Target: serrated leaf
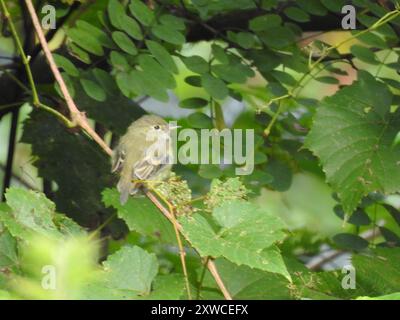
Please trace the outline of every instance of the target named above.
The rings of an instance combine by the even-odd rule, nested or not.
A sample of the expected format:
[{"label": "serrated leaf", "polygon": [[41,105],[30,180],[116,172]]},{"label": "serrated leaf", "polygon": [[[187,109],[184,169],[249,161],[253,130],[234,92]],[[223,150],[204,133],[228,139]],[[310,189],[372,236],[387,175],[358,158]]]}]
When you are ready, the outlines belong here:
[{"label": "serrated leaf", "polygon": [[400,286],[400,248],[375,248],[372,253],[367,255],[363,254],[354,255],[352,258],[352,263],[357,273],[357,287],[359,286],[365,289],[368,294],[372,296],[376,296],[390,294],[399,290]]},{"label": "serrated leaf", "polygon": [[239,265],[246,265],[266,271],[282,274],[290,280],[290,276],[287,271],[279,251],[273,244],[281,240],[286,236],[283,231],[284,225],[278,217],[250,203],[241,201],[232,201],[224,204],[214,209],[212,214],[215,221],[221,228],[218,232],[214,231],[208,221],[201,214],[195,214],[189,217],[181,217],[180,220],[183,228],[183,232],[188,238],[191,243],[199,252],[202,256],[223,257]]},{"label": "serrated leaf", "polygon": [[323,100],[317,111],[312,128],[306,140],[306,145],[320,159],[328,181],[339,195],[345,212],[349,214],[355,209],[362,197],[370,192],[375,191],[386,193],[392,193],[400,190],[400,172],[399,167],[400,151],[399,147],[392,147],[392,143],[398,131],[400,124],[400,112],[390,112],[390,108],[392,96],[390,92],[384,84],[378,82],[366,73],[362,73],[361,79],[350,86],[343,89],[334,95]]},{"label": "serrated leaf", "polygon": [[131,55],[136,55],[138,52],[136,47],[132,40],[124,33],[120,31],[116,31],[112,33],[112,38],[114,41],[122,50]]},{"label": "serrated leaf", "polygon": [[78,234],[83,234],[83,229],[77,225],[70,219],[61,217],[55,211],[55,204],[46,198],[44,194],[34,191],[16,188],[9,188],[6,193],[7,207],[3,206],[0,210],[0,221],[6,226],[8,230],[14,237],[28,241],[35,235],[39,235],[52,238],[50,237],[60,238],[64,235]]},{"label": "serrated leaf", "polygon": [[148,300],[179,300],[182,296],[184,292],[184,281],[183,277],[179,274],[170,274],[166,275],[159,275],[155,278],[152,292],[148,295],[142,298]]},{"label": "serrated leaf", "polygon": [[130,230],[135,231],[143,235],[148,236],[163,242],[174,243],[176,242],[175,234],[171,225],[169,222],[150,201],[150,200],[144,197],[130,197],[125,205],[120,205],[119,194],[116,189],[107,189],[102,192],[104,204],[108,207],[111,206],[117,210],[118,217],[124,220]]},{"label": "serrated leaf", "polygon": [[157,60],[162,66],[170,72],[177,74],[178,73],[178,69],[171,55],[162,45],[157,42],[150,40],[146,40],[146,43],[145,41],[147,47],[151,53]]},{"label": "serrated leaf", "polygon": [[134,291],[141,294],[148,294],[151,288],[151,284],[158,271],[158,263],[155,254],[149,254],[144,250],[137,246],[131,247],[126,246],[110,256],[103,264],[106,274],[106,282],[107,286],[113,289]]}]

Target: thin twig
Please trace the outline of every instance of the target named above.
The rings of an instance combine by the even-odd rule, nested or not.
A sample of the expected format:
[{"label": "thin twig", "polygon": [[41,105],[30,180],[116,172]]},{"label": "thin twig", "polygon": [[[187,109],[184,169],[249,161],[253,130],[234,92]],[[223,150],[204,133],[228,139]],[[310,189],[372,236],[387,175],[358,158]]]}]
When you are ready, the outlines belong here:
[{"label": "thin twig", "polygon": [[79,111],[73,100],[61,75],[55,62],[51,52],[49,48],[37,15],[31,0],[25,0],[27,7],[29,12],[36,32],[51,70],[56,80],[59,85],[64,97],[71,115],[72,122],[83,129],[92,139],[96,141],[108,155],[112,155],[112,151],[108,145],[97,134],[94,129],[90,126],[85,114]]},{"label": "thin twig", "polygon": [[[226,288],[220,276],[213,260],[210,258],[207,264],[207,267],[210,272],[214,278],[217,284],[224,296],[226,300],[232,300],[232,298],[230,294]],[[170,212],[161,204],[155,195],[148,191],[146,191],[146,196],[152,201],[168,220],[172,223],[174,218],[172,217]],[[189,243],[191,241],[183,234],[182,233],[182,226],[178,223],[180,222],[176,221],[176,226],[179,231],[185,238]]]},{"label": "thin twig", "polygon": [[171,220],[177,240],[179,251],[185,282],[186,289],[188,296],[189,300],[192,300],[192,297],[190,287],[189,279],[186,265],[186,261],[185,259],[186,253],[184,249],[180,235],[180,231],[178,228],[178,222],[175,216],[174,209],[173,205],[161,194],[155,189],[153,188],[152,190],[168,207],[170,214]]}]

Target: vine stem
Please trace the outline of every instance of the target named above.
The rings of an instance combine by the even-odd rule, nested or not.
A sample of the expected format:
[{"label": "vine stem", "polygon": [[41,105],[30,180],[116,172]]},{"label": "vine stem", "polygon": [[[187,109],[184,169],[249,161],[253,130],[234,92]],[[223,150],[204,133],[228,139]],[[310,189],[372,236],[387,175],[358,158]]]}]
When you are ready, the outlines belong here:
[{"label": "vine stem", "polygon": [[[360,36],[376,29],[396,18],[400,15],[400,8],[396,8],[395,10],[389,12],[384,16],[377,21],[371,26],[366,29],[359,32],[338,43],[327,48],[323,54],[312,64],[307,72],[303,74],[293,87],[287,94],[274,98],[269,101],[267,106],[270,106],[273,102],[280,101],[287,98],[295,97],[294,91],[301,87],[303,81],[332,51],[337,49],[348,42],[358,38]],[[264,131],[267,136],[276,120],[277,119],[273,119],[268,126]],[[278,117],[282,110],[280,109],[274,116]]]},{"label": "vine stem", "polygon": [[[73,100],[61,75],[53,58],[42,29],[37,15],[31,0],[25,0],[32,22],[49,65],[54,76],[60,87],[60,89],[63,94],[72,119],[73,124],[77,125],[87,133],[108,155],[112,156],[112,150],[105,142],[90,126],[85,114],[79,111]],[[146,195],[176,228],[178,232],[184,236],[187,241],[187,238],[183,235],[181,226],[171,212],[160,203],[156,196],[150,192],[146,191]],[[232,298],[225,286],[213,261],[210,259],[207,266],[224,296],[228,300],[232,300]],[[3,0],[0,0],[1,3],[6,12],[8,12]],[[35,86],[32,77],[32,91]],[[30,71],[29,64],[26,64],[26,69]],[[14,37],[18,38],[17,32]]]},{"label": "vine stem", "polygon": [[[213,260],[211,259],[212,258],[208,259],[207,267],[217,284],[220,289],[226,300],[232,300],[232,298],[229,292],[226,288],[221,278]],[[157,207],[170,222],[174,224],[175,222],[175,226],[182,235],[182,227],[179,223],[178,221],[174,220],[174,218],[167,208],[165,208],[159,201],[156,197],[155,195],[148,191],[146,191],[146,195]],[[189,242],[191,241],[183,234],[184,238]]]},{"label": "vine stem", "polygon": [[175,215],[174,210],[174,208],[170,201],[169,201],[159,192],[154,188],[152,188],[152,191],[166,204],[167,204],[170,214],[171,220],[170,220],[173,226],[178,245],[179,251],[185,282],[186,289],[188,296],[189,300],[192,300],[192,296],[191,293],[189,279],[186,264],[186,258],[185,260],[186,253],[183,246],[180,234],[180,231],[178,227],[178,222]]}]

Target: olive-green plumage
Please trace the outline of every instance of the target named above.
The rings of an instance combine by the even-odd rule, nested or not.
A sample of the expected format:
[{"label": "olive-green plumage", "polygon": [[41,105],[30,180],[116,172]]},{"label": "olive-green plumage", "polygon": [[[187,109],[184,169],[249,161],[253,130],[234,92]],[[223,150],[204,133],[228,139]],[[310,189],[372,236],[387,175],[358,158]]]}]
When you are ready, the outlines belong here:
[{"label": "olive-green plumage", "polygon": [[120,179],[116,187],[120,193],[120,203],[125,204],[129,196],[137,193],[141,183],[135,180],[157,181],[165,179],[170,174],[172,159],[172,151],[170,135],[170,128],[167,122],[160,117],[155,115],[145,115],[132,123],[129,127],[125,135],[121,137],[118,145],[113,154],[113,159],[112,172],[118,172],[120,175]]}]

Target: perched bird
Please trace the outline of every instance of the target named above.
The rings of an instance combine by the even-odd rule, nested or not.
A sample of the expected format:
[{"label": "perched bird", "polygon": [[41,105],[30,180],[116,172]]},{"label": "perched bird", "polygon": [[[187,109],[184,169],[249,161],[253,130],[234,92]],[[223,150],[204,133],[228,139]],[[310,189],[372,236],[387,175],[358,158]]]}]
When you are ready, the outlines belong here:
[{"label": "perched bird", "polygon": [[117,188],[120,193],[120,201],[123,205],[128,199],[129,195],[133,195],[137,193],[143,181],[158,181],[165,180],[170,175],[173,159],[173,151],[171,141],[171,131],[177,127],[171,127],[165,120],[158,116],[154,115],[145,115],[132,123],[129,127],[125,135],[121,137],[118,145],[113,153],[113,157],[112,172],[118,172],[120,177]]}]

